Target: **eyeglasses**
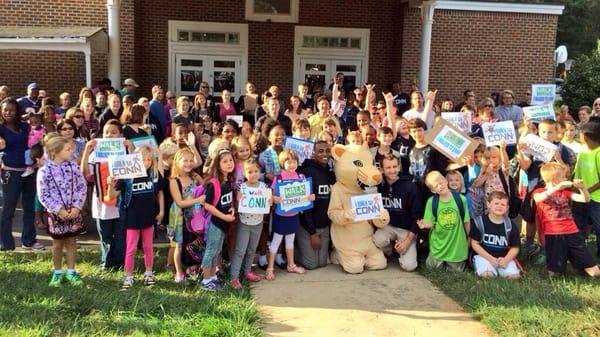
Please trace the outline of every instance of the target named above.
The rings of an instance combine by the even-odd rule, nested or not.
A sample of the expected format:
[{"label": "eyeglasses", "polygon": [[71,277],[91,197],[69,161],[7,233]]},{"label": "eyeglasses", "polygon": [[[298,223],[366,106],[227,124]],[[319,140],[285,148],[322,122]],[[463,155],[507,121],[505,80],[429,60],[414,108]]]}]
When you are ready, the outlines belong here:
[{"label": "eyeglasses", "polygon": [[379,115],[379,112],[372,112],[371,115]]},{"label": "eyeglasses", "polygon": [[73,118],[78,118],[76,119],[84,118],[84,116],[82,115],[74,115]]},{"label": "eyeglasses", "polygon": [[168,97],[167,99],[169,100],[177,98],[175,97]]},{"label": "eyeglasses", "polygon": [[594,103],[593,106],[599,106],[600,105],[600,101],[599,103]]},{"label": "eyeglasses", "polygon": [[71,127],[64,127],[59,130],[61,131],[71,131],[75,130]]},{"label": "eyeglasses", "polygon": [[482,107],[491,108],[494,106],[490,104],[486,104],[488,105],[485,105]]}]

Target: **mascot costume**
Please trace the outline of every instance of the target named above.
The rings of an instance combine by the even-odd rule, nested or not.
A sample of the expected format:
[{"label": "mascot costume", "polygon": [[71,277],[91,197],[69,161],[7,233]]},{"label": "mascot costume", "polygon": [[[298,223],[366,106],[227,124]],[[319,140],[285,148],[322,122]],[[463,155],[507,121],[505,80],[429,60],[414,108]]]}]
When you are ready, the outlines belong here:
[{"label": "mascot costume", "polygon": [[334,263],[338,262],[346,272],[354,274],[363,272],[365,268],[371,270],[385,269],[387,263],[386,258],[381,250],[374,245],[372,238],[374,232],[373,225],[380,229],[389,223],[389,214],[387,210],[383,209],[379,218],[369,221],[355,221],[351,204],[351,197],[363,194],[376,193],[376,186],[382,181],[383,177],[379,170],[374,165],[374,158],[367,147],[356,145],[350,145],[346,146],[337,144],[332,149],[332,155],[335,160],[334,169],[337,182],[332,186],[330,204],[328,210],[328,215],[331,220],[331,238],[335,249],[331,256]]}]

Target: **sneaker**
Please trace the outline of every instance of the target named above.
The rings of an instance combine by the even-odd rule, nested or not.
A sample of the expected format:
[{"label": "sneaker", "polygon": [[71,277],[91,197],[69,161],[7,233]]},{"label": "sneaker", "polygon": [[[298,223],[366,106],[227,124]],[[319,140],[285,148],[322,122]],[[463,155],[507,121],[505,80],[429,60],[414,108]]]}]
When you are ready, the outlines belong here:
[{"label": "sneaker", "polygon": [[133,281],[133,276],[126,276],[121,287],[121,290],[124,291],[125,291],[132,287],[133,285],[134,279]]},{"label": "sneaker", "polygon": [[148,275],[148,274],[144,276],[143,283],[144,286],[152,286],[156,284],[156,281],[153,275]]},{"label": "sneaker", "polygon": [[77,286],[79,286],[83,284],[83,282],[78,273],[74,271],[70,273],[67,273],[65,277],[68,282],[72,285]]},{"label": "sneaker", "polygon": [[534,243],[529,243],[531,244],[526,244],[523,246],[528,256],[530,257],[540,252],[541,248],[540,246]]},{"label": "sneaker", "polygon": [[261,279],[262,278],[258,275],[252,272],[249,272],[245,274],[246,281],[247,280],[251,282],[259,282]]},{"label": "sneaker", "polygon": [[43,244],[36,240],[37,241],[34,241],[33,245],[30,246],[22,245],[22,249],[27,250],[31,250],[40,251],[45,249],[45,247]]},{"label": "sneaker", "polygon": [[36,171],[31,167],[27,167],[25,171],[21,174],[21,177],[27,177],[33,174]]},{"label": "sneaker", "polygon": [[49,286],[54,287],[58,287],[61,285],[62,279],[62,273],[53,273],[52,277],[49,283]]},{"label": "sneaker", "polygon": [[235,279],[231,281],[231,284],[232,288],[237,289],[241,289],[242,287],[242,285],[239,279]]},{"label": "sneaker", "polygon": [[217,283],[215,280],[211,280],[206,283],[202,282],[200,282],[200,286],[202,290],[211,291],[213,292],[221,289],[223,287]]},{"label": "sneaker", "polygon": [[189,280],[184,276],[186,275],[180,276],[176,275],[174,279],[175,283],[179,284],[183,286],[189,286],[190,284]]},{"label": "sneaker", "polygon": [[199,268],[196,264],[195,266],[191,266],[186,269],[186,274],[189,275],[190,278],[194,279],[198,279],[200,272]]}]

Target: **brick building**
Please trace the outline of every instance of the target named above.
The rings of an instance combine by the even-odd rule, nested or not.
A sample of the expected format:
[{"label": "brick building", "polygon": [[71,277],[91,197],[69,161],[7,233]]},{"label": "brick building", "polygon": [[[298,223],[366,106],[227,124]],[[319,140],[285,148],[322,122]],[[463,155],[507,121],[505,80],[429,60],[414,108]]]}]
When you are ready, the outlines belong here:
[{"label": "brick building", "polygon": [[[0,3],[0,8],[5,15],[0,32],[0,84],[8,85],[13,95],[23,95],[27,83],[35,80],[54,97],[65,90],[75,94],[87,83],[109,76],[116,87],[124,78],[133,77],[141,86],[141,94],[150,96],[150,87],[157,82],[181,94],[194,94],[200,80],[207,80],[216,92],[226,87],[239,96],[247,79],[254,81],[260,91],[276,83],[285,97],[295,91],[295,84],[307,80],[314,87],[329,83],[336,71],[344,71],[348,87],[368,81],[377,83],[379,88],[399,80],[405,88],[410,81],[419,80],[422,88],[437,88],[440,96],[450,96],[459,100],[465,87],[472,88],[481,96],[507,87],[521,93],[533,83],[551,82],[557,20],[563,9],[563,5],[539,3],[535,0],[514,2],[462,1],[436,0],[358,0],[336,1],[298,0],[237,0],[227,1],[165,0],[50,0],[46,1],[8,0]],[[76,39],[81,47],[67,49]]]}]

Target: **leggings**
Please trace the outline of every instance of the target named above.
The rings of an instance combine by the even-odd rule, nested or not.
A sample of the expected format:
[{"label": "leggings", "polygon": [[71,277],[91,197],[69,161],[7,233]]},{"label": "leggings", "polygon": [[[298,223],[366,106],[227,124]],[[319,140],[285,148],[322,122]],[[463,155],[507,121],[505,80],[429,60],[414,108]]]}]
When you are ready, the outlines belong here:
[{"label": "leggings", "polygon": [[134,268],[135,255],[137,250],[138,242],[141,233],[142,244],[144,256],[144,261],[146,269],[150,268],[151,269],[153,265],[153,237],[154,227],[152,226],[142,229],[126,229],[126,249],[124,269],[126,273],[132,273]]},{"label": "leggings", "polygon": [[[270,253],[276,253],[282,240],[284,236],[284,235],[277,233],[273,233],[273,237],[270,244],[269,249]],[[286,234],[285,237],[285,246],[286,250],[292,250],[294,249],[294,245],[295,233],[291,233],[293,234]]]}]

